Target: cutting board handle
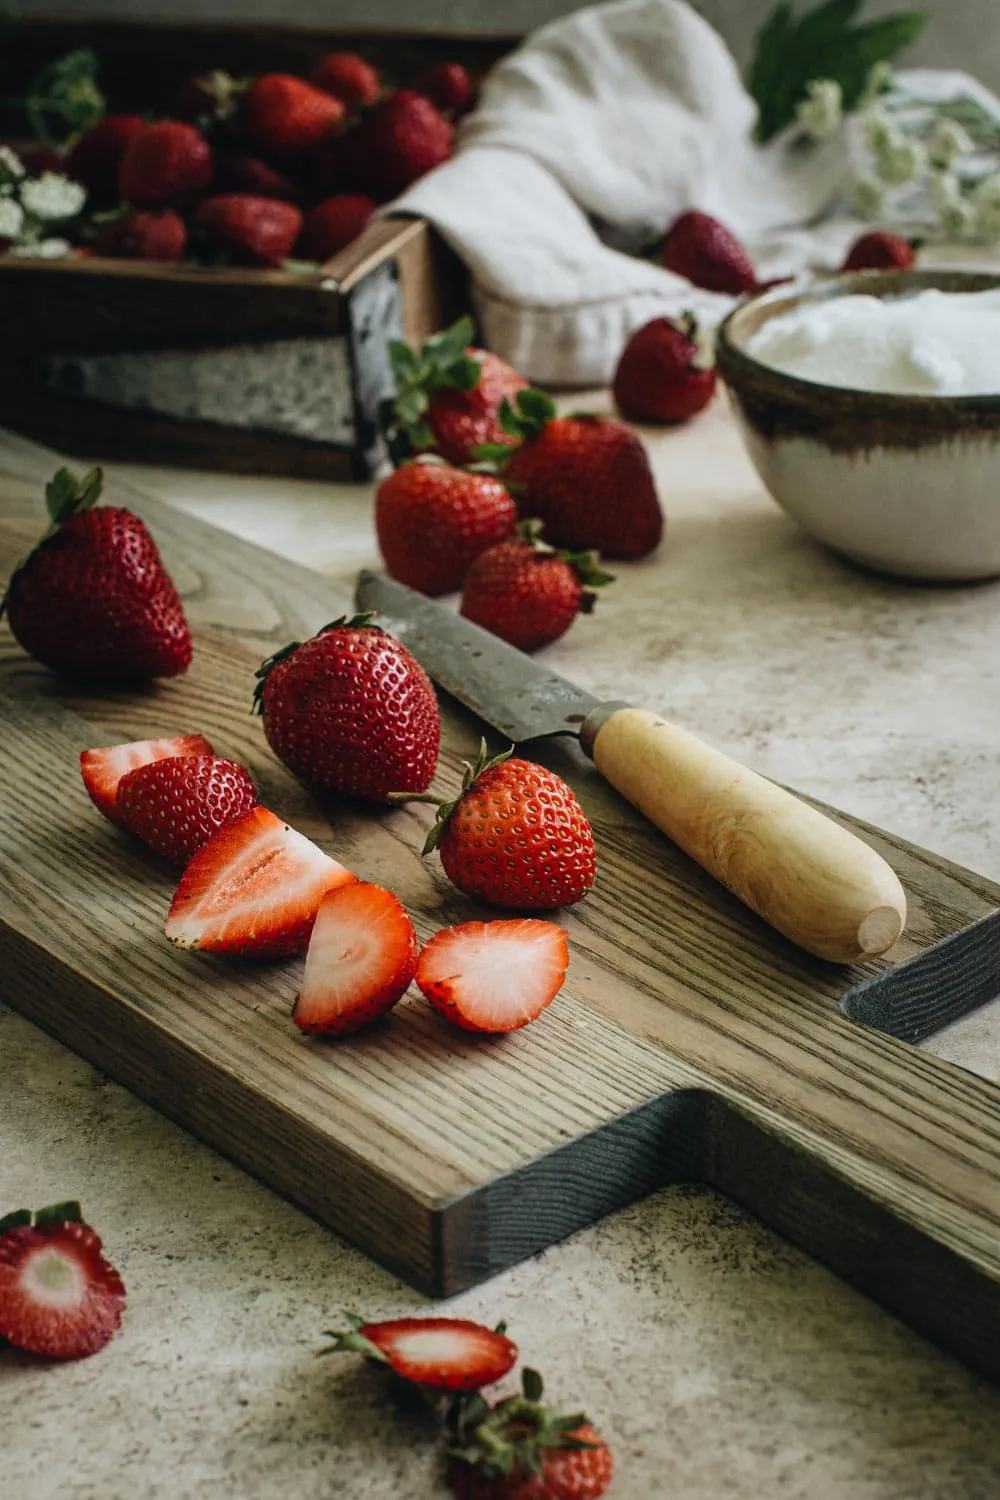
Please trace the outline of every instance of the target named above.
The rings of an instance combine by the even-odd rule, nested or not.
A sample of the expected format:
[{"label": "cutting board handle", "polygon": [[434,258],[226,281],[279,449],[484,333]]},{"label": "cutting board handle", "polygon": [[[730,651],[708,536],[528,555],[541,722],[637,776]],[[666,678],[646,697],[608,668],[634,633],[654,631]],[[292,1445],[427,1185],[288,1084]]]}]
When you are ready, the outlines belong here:
[{"label": "cutting board handle", "polygon": [[886,862],[862,840],[797,797],[648,711],[610,704],[594,712],[583,727],[581,738],[603,776],[649,819],[736,896],[796,944],[824,959],[848,964],[886,951],[897,941],[906,923],[906,898],[898,877]]}]

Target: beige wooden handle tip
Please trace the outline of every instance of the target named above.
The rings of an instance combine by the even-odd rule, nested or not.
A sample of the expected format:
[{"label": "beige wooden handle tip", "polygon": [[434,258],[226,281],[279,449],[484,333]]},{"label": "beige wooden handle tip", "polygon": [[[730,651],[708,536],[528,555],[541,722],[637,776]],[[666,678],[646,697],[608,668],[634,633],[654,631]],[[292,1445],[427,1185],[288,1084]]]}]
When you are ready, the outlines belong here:
[{"label": "beige wooden handle tip", "polygon": [[790,793],[652,713],[621,707],[600,723],[591,741],[595,764],[610,783],[714,877],[784,935],[814,955],[847,964],[887,951],[898,940],[906,924],[906,897],[895,871],[871,848],[852,833]]}]

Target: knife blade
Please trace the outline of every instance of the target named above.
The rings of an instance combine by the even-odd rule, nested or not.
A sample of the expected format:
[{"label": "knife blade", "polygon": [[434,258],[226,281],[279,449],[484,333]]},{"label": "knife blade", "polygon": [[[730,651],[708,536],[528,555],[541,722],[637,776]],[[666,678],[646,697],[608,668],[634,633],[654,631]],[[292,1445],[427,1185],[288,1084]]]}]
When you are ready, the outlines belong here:
[{"label": "knife blade", "polygon": [[365,570],[359,575],[354,599],[359,610],[376,612],[382,625],[403,642],[435,682],[503,735],[518,743],[553,734],[575,734],[607,780],[705,869],[779,931],[818,957],[847,964],[885,951],[898,940],[906,921],[906,897],[896,874],[880,855],[859,837],[785,790],[654,714],[618,701],[603,702],[575,686],[541,663],[432,600],[380,574]]}]

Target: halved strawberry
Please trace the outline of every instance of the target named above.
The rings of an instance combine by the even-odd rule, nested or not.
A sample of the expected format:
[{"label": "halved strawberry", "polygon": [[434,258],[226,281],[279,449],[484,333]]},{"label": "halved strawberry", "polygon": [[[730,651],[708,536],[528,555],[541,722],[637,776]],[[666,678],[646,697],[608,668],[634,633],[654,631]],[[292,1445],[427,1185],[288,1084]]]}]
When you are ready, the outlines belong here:
[{"label": "halved strawberry", "polygon": [[327,1352],[359,1352],[378,1362],[388,1364],[398,1376],[436,1390],[451,1391],[477,1390],[500,1379],[513,1367],[518,1355],[517,1346],[499,1329],[495,1330],[468,1320],[437,1317],[400,1319],[375,1323],[367,1323],[348,1313],[351,1330],[345,1333],[329,1332],[335,1343]]},{"label": "halved strawberry", "polygon": [[331,1037],[353,1033],[382,1016],[398,1002],[412,981],[416,967],[419,944],[414,926],[396,895],[378,885],[357,881],[328,892],[320,906],[309,945],[301,990],[293,1010],[293,1019],[303,1031]]},{"label": "halved strawberry", "polygon": [[119,782],[116,799],[116,812],[120,823],[166,859],[184,865],[223,827],[245,814],[258,804],[255,785],[248,771],[238,763],[211,755],[184,755],[157,760],[128,773]]},{"label": "halved strawberry", "polygon": [[569,961],[566,934],[554,924],[536,919],[464,923],[438,932],[421,951],[415,981],[433,1006],[463,1029],[479,1032],[507,1032],[517,1029],[536,1019],[555,997],[563,984]]},{"label": "halved strawberry", "polygon": [[169,738],[148,740],[85,750],[80,755],[81,774],[88,794],[101,813],[118,826],[124,826],[116,808],[116,799],[119,782],[127,773],[155,761],[172,757],[214,754],[213,748],[207,739],[198,733]]},{"label": "halved strawberry", "polygon": [[194,855],[181,878],[166,920],[165,935],[180,948],[268,960],[301,952],[307,947],[320,902],[328,891],[356,880],[354,875],[263,806],[257,807],[220,831]]},{"label": "halved strawberry", "polygon": [[118,1272],[103,1258],[101,1239],[81,1218],[78,1204],[62,1204],[33,1216],[26,1211],[8,1216],[4,1223],[10,1225],[0,1233],[0,1336],[17,1347],[52,1359],[74,1359],[93,1354],[106,1345],[119,1327],[126,1292]]}]

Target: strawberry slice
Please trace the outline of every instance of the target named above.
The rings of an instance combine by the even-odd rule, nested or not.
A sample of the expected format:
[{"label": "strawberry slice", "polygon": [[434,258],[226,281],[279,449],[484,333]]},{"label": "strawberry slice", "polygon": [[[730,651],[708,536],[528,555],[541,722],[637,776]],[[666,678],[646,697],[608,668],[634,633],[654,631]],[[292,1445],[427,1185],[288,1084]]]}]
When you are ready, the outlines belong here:
[{"label": "strawberry slice", "polygon": [[127,773],[152,762],[171,757],[214,754],[208,739],[198,733],[174,737],[134,742],[82,751],[80,757],[81,774],[88,794],[101,813],[118,826],[123,826],[116,807],[117,785]]},{"label": "strawberry slice", "polygon": [[499,1380],[513,1367],[518,1355],[518,1348],[502,1331],[503,1325],[495,1330],[468,1320],[436,1317],[401,1319],[367,1324],[353,1315],[346,1314],[352,1328],[346,1333],[328,1332],[335,1342],[325,1353],[358,1352],[389,1366],[398,1376],[436,1390],[451,1391],[473,1391]]},{"label": "strawberry slice", "polygon": [[[95,1231],[77,1217],[49,1218],[56,1210],[41,1210],[32,1226],[30,1213],[13,1214],[5,1222],[13,1225],[0,1234],[0,1336],[19,1348],[54,1359],[74,1359],[91,1355],[105,1346],[120,1326],[126,1292],[118,1272],[102,1257],[102,1243]],[[79,1214],[78,1205],[60,1205],[68,1215]]]},{"label": "strawberry slice", "polygon": [[378,885],[357,881],[326,893],[320,906],[309,945],[301,990],[293,1010],[293,1020],[305,1032],[331,1037],[353,1033],[379,1018],[396,1004],[414,979],[419,943],[413,924],[396,895]]},{"label": "strawberry slice", "polygon": [[241,764],[211,755],[184,754],[154,761],[122,776],[116,793],[116,812],[119,822],[164,858],[183,865],[224,826],[236,820],[257,805],[256,789],[249,773]]},{"label": "strawberry slice", "polygon": [[195,854],[181,878],[166,921],[166,937],[182,948],[268,960],[305,951],[320,903],[328,891],[356,880],[354,875],[263,806],[257,807],[221,830]]},{"label": "strawberry slice", "polygon": [[553,924],[536,918],[467,923],[439,931],[422,950],[416,970],[416,982],[431,1004],[463,1029],[479,1032],[507,1032],[517,1029],[536,1019],[555,997],[563,984],[569,961],[566,933]]}]

